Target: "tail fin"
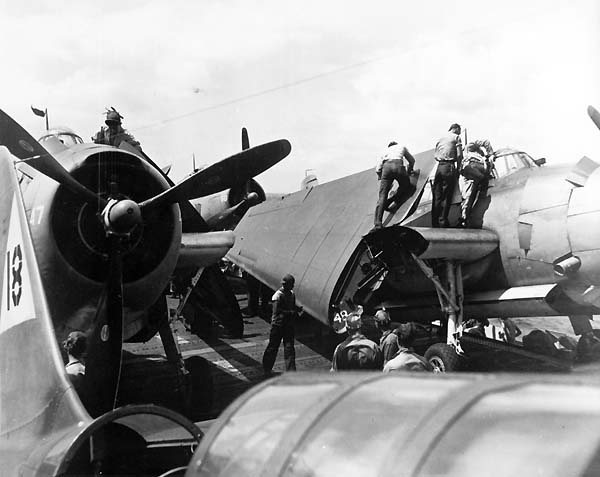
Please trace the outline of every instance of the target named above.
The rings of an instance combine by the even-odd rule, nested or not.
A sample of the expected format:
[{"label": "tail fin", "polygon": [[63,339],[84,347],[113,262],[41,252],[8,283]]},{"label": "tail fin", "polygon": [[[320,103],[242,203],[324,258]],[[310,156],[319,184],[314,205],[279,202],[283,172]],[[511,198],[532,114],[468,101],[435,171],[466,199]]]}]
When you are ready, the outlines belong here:
[{"label": "tail fin", "polygon": [[14,165],[14,158],[6,147],[0,146],[0,291],[0,463],[2,476],[132,474],[162,475],[174,465],[178,467],[187,465],[194,448],[200,441],[202,433],[191,421],[173,411],[149,404],[131,405],[112,410],[92,421],[66,375],[48,309]]},{"label": "tail fin", "polygon": [[5,147],[0,147],[0,267],[2,271],[0,299],[0,462],[6,475],[19,474],[32,465],[31,457],[40,445],[56,440],[91,421],[66,375],[50,317],[39,273],[28,224],[13,162],[14,158]]}]

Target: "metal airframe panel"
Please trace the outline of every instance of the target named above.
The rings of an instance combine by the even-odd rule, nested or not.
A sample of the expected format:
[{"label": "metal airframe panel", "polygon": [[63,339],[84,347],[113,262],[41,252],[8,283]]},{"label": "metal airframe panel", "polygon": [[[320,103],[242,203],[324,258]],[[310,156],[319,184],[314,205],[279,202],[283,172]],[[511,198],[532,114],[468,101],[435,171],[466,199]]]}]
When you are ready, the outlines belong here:
[{"label": "metal airframe panel", "polygon": [[[527,475],[561,476],[566,475],[587,475],[585,471],[600,442],[600,437],[596,431],[600,425],[600,391],[596,388],[580,386],[577,390],[577,408],[564,404],[573,401],[574,388],[563,386],[534,385],[518,389],[486,396],[472,406],[442,438],[432,450],[418,475],[427,476],[437,475],[469,477],[482,475],[483,468],[486,476]],[[494,456],[493,465],[484,456]]]},{"label": "metal airframe panel", "polygon": [[207,449],[201,461],[201,468],[197,475],[211,477],[220,476],[229,477],[253,475],[259,475],[273,453],[279,450],[278,445],[298,419],[321,399],[324,394],[331,392],[338,386],[334,383],[317,383],[304,386],[291,386],[281,385],[266,387],[246,401],[228,421]]},{"label": "metal airframe panel", "polygon": [[[379,185],[373,169],[365,171],[314,187],[309,191],[300,191],[280,199],[265,202],[251,209],[235,229],[236,242],[227,257],[273,289],[278,288],[283,274],[292,273],[297,279],[296,292],[297,300],[312,316],[327,323],[329,312],[329,301],[339,277],[363,235],[372,227],[372,219],[378,195]],[[425,178],[433,165],[432,150],[416,155],[417,168],[421,168]],[[409,201],[395,213],[401,216],[409,206]]]},{"label": "metal airframe panel", "polygon": [[402,385],[397,385],[401,378],[397,376],[387,381],[381,380],[364,384],[343,397],[312,425],[300,444],[294,451],[283,473],[291,477],[303,477],[308,475],[316,477],[336,477],[342,475],[378,476],[386,463],[385,457],[395,449],[401,448],[421,423],[433,405],[465,383],[446,381],[442,382],[424,381],[413,378],[402,379]]}]

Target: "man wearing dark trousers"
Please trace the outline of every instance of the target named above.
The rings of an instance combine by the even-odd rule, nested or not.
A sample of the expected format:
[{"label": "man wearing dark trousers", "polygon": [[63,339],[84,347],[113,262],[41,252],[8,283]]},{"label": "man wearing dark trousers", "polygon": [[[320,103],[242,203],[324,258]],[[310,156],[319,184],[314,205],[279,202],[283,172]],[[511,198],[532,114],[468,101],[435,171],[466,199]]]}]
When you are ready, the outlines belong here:
[{"label": "man wearing dark trousers", "polygon": [[295,338],[294,321],[303,308],[296,306],[294,290],[295,280],[292,275],[286,274],[282,280],[282,286],[273,296],[271,327],[269,341],[264,353],[262,362],[265,375],[270,375],[274,364],[281,341],[283,340],[284,346],[284,358],[286,371],[296,371],[294,342]]},{"label": "man wearing dark trousers", "polygon": [[461,129],[460,125],[455,123],[450,126],[448,134],[438,140],[436,145],[434,157],[438,164],[433,184],[432,217],[432,227],[449,227],[448,216],[458,176],[457,171],[460,167],[462,159],[462,146],[460,137]]},{"label": "man wearing dark trousers", "polygon": [[459,182],[459,186],[462,197],[460,227],[470,227],[471,211],[476,200],[482,191],[486,190],[488,182],[493,166],[494,151],[489,141],[485,140],[477,140],[470,142],[466,145],[466,152],[460,172]]},{"label": "man wearing dark trousers", "polygon": [[374,230],[382,227],[383,214],[388,200],[388,194],[395,180],[398,184],[399,191],[405,189],[409,186],[409,176],[413,171],[415,160],[406,147],[399,145],[396,141],[391,141],[388,146],[386,153],[383,155],[376,168],[376,171],[380,184],[378,200],[374,216]]}]

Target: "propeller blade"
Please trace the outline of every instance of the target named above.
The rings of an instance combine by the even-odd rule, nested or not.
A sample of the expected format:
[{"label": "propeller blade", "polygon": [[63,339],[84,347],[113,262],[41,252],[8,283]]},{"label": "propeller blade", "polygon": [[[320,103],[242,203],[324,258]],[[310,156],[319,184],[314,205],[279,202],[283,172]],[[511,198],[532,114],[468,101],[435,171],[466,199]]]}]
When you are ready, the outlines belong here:
[{"label": "propeller blade", "polygon": [[291,152],[291,146],[288,140],[281,139],[244,150],[219,162],[197,172],[171,188],[139,204],[142,210],[155,208],[166,203],[180,202],[213,194],[243,183],[266,170],[286,157]]},{"label": "propeller blade", "polygon": [[88,201],[95,202],[99,201],[104,202],[101,198],[74,179],[48,151],[15,121],[8,115],[4,111],[0,110],[0,144],[6,146],[12,154],[22,160],[26,160],[27,164],[37,170],[41,173],[51,178],[80,195]]},{"label": "propeller blade", "polygon": [[208,225],[211,229],[220,229],[224,228],[228,221],[234,217],[238,217],[238,220],[253,206],[260,203],[260,196],[255,192],[250,192],[241,202],[225,210],[216,216],[208,218],[206,221]]},{"label": "propeller blade", "polygon": [[249,139],[247,130],[244,126],[242,129],[242,150],[245,150],[249,149]]},{"label": "propeller blade", "polygon": [[97,319],[88,348],[88,353],[86,361],[86,388],[89,393],[87,408],[91,415],[95,417],[115,408],[121,373],[122,358],[123,324],[124,320],[123,299],[122,261],[119,238],[115,236],[110,236],[110,256],[109,271],[106,288],[97,315]]},{"label": "propeller blade", "polygon": [[598,129],[600,129],[600,114],[593,106],[589,105],[587,110],[588,114]]}]

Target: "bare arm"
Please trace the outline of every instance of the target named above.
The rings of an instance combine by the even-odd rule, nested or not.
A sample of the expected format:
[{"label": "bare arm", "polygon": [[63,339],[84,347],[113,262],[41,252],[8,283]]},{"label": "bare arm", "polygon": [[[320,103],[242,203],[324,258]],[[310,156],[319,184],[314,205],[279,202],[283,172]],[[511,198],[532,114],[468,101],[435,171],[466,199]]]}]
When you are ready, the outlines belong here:
[{"label": "bare arm", "polygon": [[463,151],[462,142],[460,136],[457,135],[456,144],[456,150],[457,166],[459,170],[460,170],[463,159]]}]

